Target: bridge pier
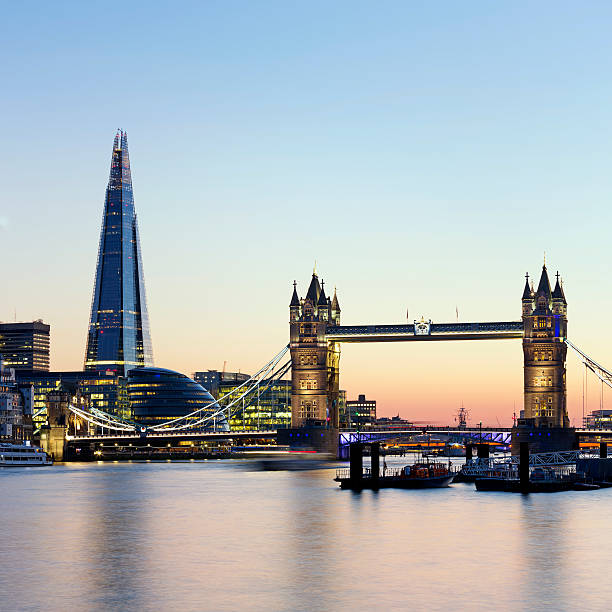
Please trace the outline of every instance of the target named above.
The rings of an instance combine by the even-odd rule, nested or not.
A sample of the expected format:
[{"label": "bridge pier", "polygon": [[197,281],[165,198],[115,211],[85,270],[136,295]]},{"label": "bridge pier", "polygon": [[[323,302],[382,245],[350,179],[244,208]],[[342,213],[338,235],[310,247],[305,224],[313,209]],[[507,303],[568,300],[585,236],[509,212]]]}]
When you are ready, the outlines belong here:
[{"label": "bridge pier", "polygon": [[54,461],[60,462],[64,461],[64,457],[66,446],[66,433],[67,427],[64,425],[46,425],[41,427],[40,436],[40,448],[52,457]]},{"label": "bridge pier", "polygon": [[338,454],[339,430],[331,427],[304,426],[281,429],[277,430],[277,444],[283,446],[288,446],[293,450],[315,450],[315,451],[328,454],[332,458],[336,458]]},{"label": "bridge pier", "polygon": [[575,450],[578,446],[576,432],[575,428],[563,427],[541,427],[535,426],[532,420],[526,419],[519,419],[518,425],[512,429],[511,446],[511,452],[514,456],[520,453],[520,444],[524,442],[528,444],[530,452],[535,453]]}]

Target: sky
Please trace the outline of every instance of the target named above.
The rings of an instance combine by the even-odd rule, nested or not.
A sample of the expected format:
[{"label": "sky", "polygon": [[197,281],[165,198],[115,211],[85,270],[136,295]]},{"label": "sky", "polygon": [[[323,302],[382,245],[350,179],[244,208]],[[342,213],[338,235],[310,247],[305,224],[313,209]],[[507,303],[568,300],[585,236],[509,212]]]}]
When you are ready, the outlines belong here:
[{"label": "sky", "polygon": [[[230,2],[12,3],[4,8],[0,30],[3,142],[1,149],[0,244],[3,271],[0,286],[0,321],[43,319],[52,326],[52,369],[82,368],[104,196],[115,129],[127,129],[156,365],[188,373],[206,369],[254,372],[288,341],[288,307],[294,278],[304,296],[314,263],[329,289],[336,285],[344,324],[398,323],[424,316],[438,322],[472,321],[519,320],[525,271],[538,277],[545,254],[550,273],[561,272],[569,305],[568,337],[597,361],[612,366],[611,333],[605,322],[612,307],[612,289],[609,281],[612,117],[612,5],[605,2],[300,2]],[[522,406],[522,352],[519,340],[476,342],[343,345],[340,383],[351,398],[362,392],[378,401],[378,414],[448,424],[463,401],[473,422],[507,425]],[[583,417],[583,367],[568,355],[568,405],[573,420]],[[594,380],[587,382],[587,411],[611,400]]]}]

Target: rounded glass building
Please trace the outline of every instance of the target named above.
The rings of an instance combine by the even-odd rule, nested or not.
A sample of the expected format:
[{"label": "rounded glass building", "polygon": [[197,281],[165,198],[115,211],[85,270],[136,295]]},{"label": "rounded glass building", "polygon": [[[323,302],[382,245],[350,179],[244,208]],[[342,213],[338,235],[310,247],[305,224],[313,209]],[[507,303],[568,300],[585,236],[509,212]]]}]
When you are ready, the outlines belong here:
[{"label": "rounded glass building", "polygon": [[[132,416],[135,421],[146,426],[158,425],[175,418],[184,416],[204,407],[204,410],[191,418],[195,422],[208,414],[212,415],[221,408],[212,395],[202,386],[183,374],[167,369],[152,367],[138,367],[129,370],[127,387]],[[224,416],[219,415],[216,419],[212,419],[204,424],[195,426],[198,429],[207,429],[228,430],[227,422]]]}]

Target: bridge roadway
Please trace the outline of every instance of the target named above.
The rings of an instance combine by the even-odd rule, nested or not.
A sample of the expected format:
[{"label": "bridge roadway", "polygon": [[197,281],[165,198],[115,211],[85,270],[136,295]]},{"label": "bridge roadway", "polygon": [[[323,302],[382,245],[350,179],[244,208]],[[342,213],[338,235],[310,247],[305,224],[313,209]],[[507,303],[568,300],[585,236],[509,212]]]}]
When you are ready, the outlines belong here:
[{"label": "bridge roadway", "polygon": [[271,430],[249,431],[245,430],[222,432],[168,432],[164,433],[156,432],[147,432],[146,436],[141,436],[137,434],[127,434],[123,435],[115,434],[74,436],[68,435],[66,438],[69,444],[81,443],[110,442],[134,442],[142,444],[155,441],[160,442],[165,440],[178,442],[182,440],[187,441],[238,439],[271,439],[276,438],[277,430]]},{"label": "bridge roadway", "polygon": [[[429,434],[439,435],[460,434],[476,439],[481,439],[485,442],[497,442],[503,444],[509,443],[512,427],[488,427],[463,429],[458,427],[422,426],[413,427],[395,428],[374,427],[361,430],[345,429],[339,430],[340,444],[347,444],[354,441],[369,439],[383,439],[396,436],[402,437],[410,435]],[[66,439],[69,444],[104,442],[112,443],[117,442],[123,442],[145,444],[150,442],[175,441],[193,441],[237,439],[274,439],[278,436],[276,429],[258,431],[250,430],[238,430],[223,432],[148,432],[146,436],[141,436],[137,434],[113,434],[76,436],[68,435]],[[612,429],[583,429],[575,429],[578,436],[612,436]]]},{"label": "bridge roadway", "polygon": [[336,342],[373,342],[457,340],[508,339],[519,339],[523,337],[523,321],[518,321],[504,322],[443,323],[418,322],[414,324],[382,325],[331,326],[326,329],[326,340]]}]

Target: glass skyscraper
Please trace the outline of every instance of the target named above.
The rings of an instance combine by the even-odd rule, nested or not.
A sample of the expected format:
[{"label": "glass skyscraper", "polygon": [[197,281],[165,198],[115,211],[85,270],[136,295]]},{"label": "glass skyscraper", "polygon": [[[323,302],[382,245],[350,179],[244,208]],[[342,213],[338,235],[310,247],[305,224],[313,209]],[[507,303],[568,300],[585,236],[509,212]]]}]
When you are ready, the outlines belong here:
[{"label": "glass skyscraper", "polygon": [[126,132],[119,130],[114,139],[110,174],[105,201],[85,360],[85,370],[110,370],[124,377],[131,368],[139,366],[151,366],[153,362],[137,221],[134,206],[130,166]]}]

